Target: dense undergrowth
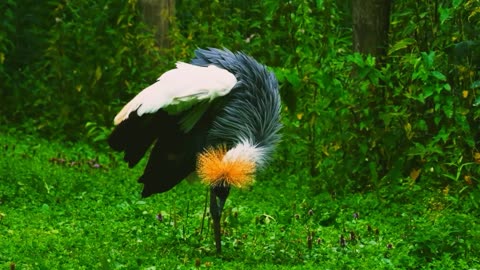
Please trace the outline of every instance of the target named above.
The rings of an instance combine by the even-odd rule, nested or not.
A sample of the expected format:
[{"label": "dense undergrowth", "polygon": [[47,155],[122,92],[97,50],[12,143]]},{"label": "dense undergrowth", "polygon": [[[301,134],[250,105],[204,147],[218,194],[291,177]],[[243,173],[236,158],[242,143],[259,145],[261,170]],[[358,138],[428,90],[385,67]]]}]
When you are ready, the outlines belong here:
[{"label": "dense undergrowth", "polygon": [[[102,268],[107,269],[149,269],[206,267],[239,269],[264,268],[306,269],[423,268],[466,269],[479,267],[479,229],[477,224],[480,194],[479,109],[480,99],[479,2],[474,0],[434,1],[394,1],[391,12],[388,54],[382,60],[352,52],[351,6],[349,1],[236,1],[176,1],[176,15],[171,21],[169,32],[170,48],[157,48],[151,30],[143,23],[138,1],[87,0],[77,1],[53,0],[44,5],[32,5],[30,0],[4,0],[0,5],[0,81],[0,268],[14,263],[18,269]],[[143,164],[129,171],[118,157],[107,150],[105,140],[111,129],[113,116],[127,100],[179,60],[188,61],[197,47],[223,47],[248,53],[273,70],[281,83],[283,138],[268,172],[263,173],[251,190],[235,190],[227,203],[223,255],[216,257],[207,220],[201,230],[206,190],[200,183],[183,183],[171,192],[143,200],[139,196],[141,187],[135,183]]]},{"label": "dense undergrowth", "polygon": [[480,131],[478,122],[480,49],[478,37],[480,9],[478,1],[470,0],[427,2],[410,1],[396,2],[392,5],[388,53],[382,60],[352,52],[352,15],[350,1],[220,1],[176,1],[176,14],[170,20],[169,36],[170,48],[160,48],[155,45],[154,35],[143,22],[138,1],[85,0],[79,1],[50,0],[47,5],[31,5],[28,0],[17,1],[7,0],[0,3],[0,9],[5,15],[0,27],[0,124],[49,138],[103,144],[112,126],[111,119],[126,101],[141,89],[151,83],[164,71],[173,67],[175,61],[188,61],[197,47],[222,47],[246,52],[271,68],[280,80],[283,105],[284,141],[291,142],[280,146],[278,164],[292,173],[307,173],[316,180],[312,188],[320,191],[343,192],[372,190],[408,176],[428,182],[439,189],[447,188],[458,193],[466,187],[463,180],[478,186],[480,152],[477,148]]},{"label": "dense undergrowth", "polygon": [[141,186],[134,182],[141,172],[141,166],[131,171],[118,157],[82,144],[56,143],[21,134],[4,135],[0,139],[0,267],[7,268],[15,263],[16,269],[168,269],[210,268],[215,269],[402,269],[471,269],[480,267],[480,230],[476,208],[471,202],[408,180],[371,192],[340,195],[310,190],[308,175],[291,175],[268,171],[258,176],[256,185],[249,190],[234,190],[226,205],[224,221],[224,254],[217,256],[207,215],[202,227],[206,189],[201,183],[184,182],[170,192],[145,199],[139,197]]}]

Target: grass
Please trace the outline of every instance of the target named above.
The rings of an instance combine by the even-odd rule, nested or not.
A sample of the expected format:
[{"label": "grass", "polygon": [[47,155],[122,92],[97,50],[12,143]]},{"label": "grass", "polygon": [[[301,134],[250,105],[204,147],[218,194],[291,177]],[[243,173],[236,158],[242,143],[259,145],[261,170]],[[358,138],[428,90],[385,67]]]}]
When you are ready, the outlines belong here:
[{"label": "grass", "polygon": [[0,269],[106,269],[185,269],[198,268],[223,269],[480,269],[480,237],[479,212],[472,195],[478,196],[478,187],[466,195],[457,195],[403,180],[367,193],[353,193],[337,197],[327,193],[314,193],[312,188],[319,179],[309,179],[300,175],[284,175],[280,172],[269,171],[260,175],[255,185],[248,190],[233,190],[225,209],[223,255],[216,255],[212,233],[207,216],[202,229],[206,190],[202,184],[184,182],[169,192],[144,199],[140,197],[141,186],[135,182],[142,171],[144,163],[131,170],[121,162],[121,157],[104,150],[96,150],[84,144],[53,143],[33,137],[0,135]]}]

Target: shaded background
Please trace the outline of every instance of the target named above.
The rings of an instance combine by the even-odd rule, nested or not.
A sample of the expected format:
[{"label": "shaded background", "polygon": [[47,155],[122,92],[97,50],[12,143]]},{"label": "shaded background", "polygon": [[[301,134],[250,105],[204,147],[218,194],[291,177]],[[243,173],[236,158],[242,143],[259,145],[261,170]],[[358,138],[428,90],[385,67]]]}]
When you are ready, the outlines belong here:
[{"label": "shaded background", "polygon": [[480,2],[474,0],[390,1],[380,0],[322,1],[238,1],[144,0],[117,1],[109,0],[48,1],[41,4],[31,0],[5,0],[0,5],[0,13],[4,15],[0,22],[0,131],[14,134],[33,133],[53,140],[87,141],[102,149],[106,147],[105,140],[112,128],[112,117],[133,95],[151,83],[163,72],[173,67],[175,61],[191,59],[195,47],[222,47],[246,52],[271,68],[280,80],[283,105],[284,138],[273,165],[275,170],[304,179],[313,191],[327,190],[333,193],[377,189],[402,181],[424,181],[434,188],[445,188],[475,200],[480,197],[478,186],[478,110],[480,82],[479,63]]}]

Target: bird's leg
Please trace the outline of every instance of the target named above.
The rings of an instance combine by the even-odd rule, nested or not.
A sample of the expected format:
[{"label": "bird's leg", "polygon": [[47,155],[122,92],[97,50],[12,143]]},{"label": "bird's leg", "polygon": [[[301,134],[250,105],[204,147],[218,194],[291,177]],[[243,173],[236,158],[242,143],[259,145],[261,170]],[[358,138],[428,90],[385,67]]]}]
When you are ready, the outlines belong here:
[{"label": "bird's leg", "polygon": [[217,253],[221,253],[221,230],[220,226],[221,210],[220,211],[219,206],[217,203],[217,197],[215,193],[216,192],[211,192],[210,195],[210,212],[212,217],[215,241],[216,249]]},{"label": "bird's leg", "polygon": [[210,197],[210,213],[212,217],[213,223],[214,233],[216,248],[217,253],[221,253],[221,227],[220,222],[223,209],[226,200],[229,194],[230,186],[226,185],[219,186],[215,186],[211,188]]}]

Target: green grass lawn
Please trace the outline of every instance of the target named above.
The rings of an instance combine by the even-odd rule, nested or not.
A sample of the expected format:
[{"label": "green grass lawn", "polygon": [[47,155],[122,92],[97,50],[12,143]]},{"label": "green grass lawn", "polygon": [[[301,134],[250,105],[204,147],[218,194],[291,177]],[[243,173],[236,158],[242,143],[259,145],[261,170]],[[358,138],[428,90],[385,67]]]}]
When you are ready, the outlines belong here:
[{"label": "green grass lawn", "polygon": [[303,175],[286,175],[274,170],[260,174],[254,186],[248,190],[233,190],[227,202],[224,215],[223,255],[216,255],[212,233],[207,216],[202,227],[207,188],[199,182],[189,183],[185,181],[171,191],[145,199],[140,198],[141,186],[135,181],[142,172],[145,161],[134,169],[128,169],[119,155],[102,150],[95,150],[87,145],[54,143],[33,137],[0,135],[0,269],[184,269],[199,268],[222,269],[447,269],[480,269],[480,230],[478,205],[469,196],[479,189],[455,195],[439,188],[427,188],[425,184],[402,180],[368,193],[348,193],[341,195],[313,192],[315,185],[323,179],[310,179]]}]

